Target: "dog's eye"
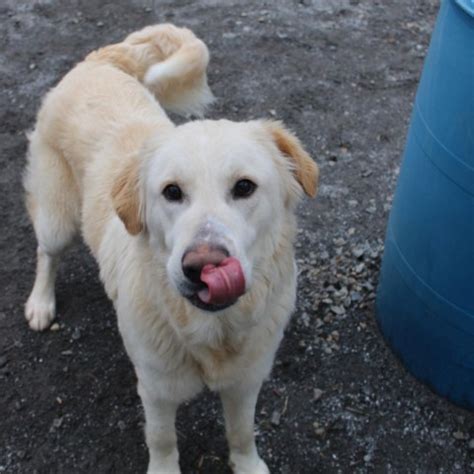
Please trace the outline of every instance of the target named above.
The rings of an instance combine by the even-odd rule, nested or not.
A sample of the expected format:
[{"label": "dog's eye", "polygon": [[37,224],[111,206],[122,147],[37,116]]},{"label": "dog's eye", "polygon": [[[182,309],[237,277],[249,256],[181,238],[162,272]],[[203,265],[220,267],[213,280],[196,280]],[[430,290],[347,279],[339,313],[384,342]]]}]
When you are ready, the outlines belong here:
[{"label": "dog's eye", "polygon": [[169,184],[171,185],[166,186],[163,191],[162,193],[165,198],[169,201],[181,201],[183,198],[183,194],[181,189],[178,185],[174,184]]},{"label": "dog's eye", "polygon": [[248,179],[242,179],[237,181],[232,190],[232,195],[234,199],[246,198],[253,194],[253,193],[257,187],[257,185]]}]

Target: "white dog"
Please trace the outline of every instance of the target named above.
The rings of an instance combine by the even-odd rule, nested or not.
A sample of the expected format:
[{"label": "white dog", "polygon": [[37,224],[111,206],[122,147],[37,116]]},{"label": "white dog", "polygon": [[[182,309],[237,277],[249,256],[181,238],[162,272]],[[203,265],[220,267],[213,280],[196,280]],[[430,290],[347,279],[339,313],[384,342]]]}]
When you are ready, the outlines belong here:
[{"label": "white dog", "polygon": [[261,384],[271,370],[272,362],[295,302],[296,274],[292,244],[295,233],[295,207],[303,192],[315,196],[319,170],[295,137],[278,122],[195,121],[175,127],[160,106],[183,113],[200,112],[213,99],[206,82],[207,48],[192,32],[169,25],[157,25],[132,34],[122,42],[93,52],[62,79],[44,100],[31,138],[25,178],[27,205],[38,241],[37,276],[24,312],[32,330],[47,329],[55,315],[54,283],[59,256],[79,230],[99,263],[101,278],[115,307],[125,347],[135,367],[146,418],[146,437],[150,456],[148,473],[180,473],[174,423],[178,404],[196,395],[205,385],[219,392],[223,402],[231,465],[235,473],[267,474],[268,468],[257,452],[253,432],[255,405]]}]

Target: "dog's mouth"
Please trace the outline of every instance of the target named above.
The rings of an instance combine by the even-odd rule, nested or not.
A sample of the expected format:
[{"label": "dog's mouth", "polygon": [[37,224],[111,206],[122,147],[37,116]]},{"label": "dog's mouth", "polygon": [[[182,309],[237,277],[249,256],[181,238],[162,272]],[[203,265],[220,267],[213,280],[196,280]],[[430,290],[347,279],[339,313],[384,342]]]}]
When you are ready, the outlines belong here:
[{"label": "dog's mouth", "polygon": [[203,267],[200,274],[199,281],[192,284],[192,288],[188,287],[183,293],[193,305],[203,310],[213,312],[220,311],[231,306],[237,301],[239,297],[245,293],[245,277],[239,260],[234,257],[228,257],[218,264],[208,264]]},{"label": "dog's mouth", "polygon": [[[209,312],[216,312],[221,311],[233,305],[238,300],[236,299],[223,304],[214,304],[206,303],[199,298],[198,293],[195,293],[190,296],[186,296],[187,299],[191,304],[200,309]],[[204,284],[203,287],[200,291],[206,288]]]}]

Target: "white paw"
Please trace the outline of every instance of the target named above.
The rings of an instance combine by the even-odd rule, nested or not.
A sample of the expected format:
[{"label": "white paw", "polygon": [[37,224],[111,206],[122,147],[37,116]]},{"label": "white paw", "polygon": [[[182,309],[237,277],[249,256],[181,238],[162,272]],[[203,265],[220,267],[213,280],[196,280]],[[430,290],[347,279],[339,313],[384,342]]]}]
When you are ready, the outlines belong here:
[{"label": "white paw", "polygon": [[151,456],[147,472],[147,474],[181,474],[179,466],[178,457],[178,453],[176,449],[170,454],[165,456],[151,455]]},{"label": "white paw", "polygon": [[37,296],[32,294],[27,301],[25,308],[25,316],[29,323],[30,328],[36,331],[41,331],[49,327],[55,316],[55,302],[54,300],[38,298]]},{"label": "white paw", "polygon": [[147,474],[181,474],[179,467],[175,466],[166,466],[156,467],[154,468],[150,466],[147,471]]},{"label": "white paw", "polygon": [[267,466],[264,461],[260,458],[250,458],[239,456],[234,456],[231,461],[231,465],[233,469],[233,474],[271,474]]}]

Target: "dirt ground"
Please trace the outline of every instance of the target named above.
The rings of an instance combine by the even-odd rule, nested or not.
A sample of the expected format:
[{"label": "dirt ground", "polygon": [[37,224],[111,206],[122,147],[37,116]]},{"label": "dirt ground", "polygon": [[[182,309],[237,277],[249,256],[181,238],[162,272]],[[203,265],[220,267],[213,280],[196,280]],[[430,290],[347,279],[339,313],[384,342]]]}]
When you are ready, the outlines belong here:
[{"label": "dirt ground", "polygon": [[[143,434],[143,417],[135,386],[135,377],[120,340],[112,307],[100,284],[95,263],[81,242],[68,252],[61,267],[57,287],[59,331],[38,334],[27,329],[22,310],[34,277],[35,239],[23,206],[21,181],[26,145],[25,132],[32,127],[41,96],[76,62],[93,48],[119,40],[131,31],[152,23],[168,21],[191,28],[207,43],[211,51],[210,84],[218,100],[209,117],[239,120],[261,117],[278,117],[295,130],[321,167],[321,193],[315,201],[306,201],[300,208],[300,230],[297,245],[300,274],[298,306],[277,357],[272,377],[264,386],[258,404],[256,425],[259,449],[273,473],[362,472],[474,472],[474,415],[441,399],[409,375],[386,346],[376,326],[373,304],[385,229],[415,90],[438,6],[438,0],[295,0],[259,1],[241,0],[115,1],[3,0],[0,4],[0,147],[2,198],[0,202],[1,233],[0,312],[0,473],[145,473],[147,457]],[[205,393],[180,409],[177,424],[183,473],[229,473],[221,409],[215,394]]]}]

